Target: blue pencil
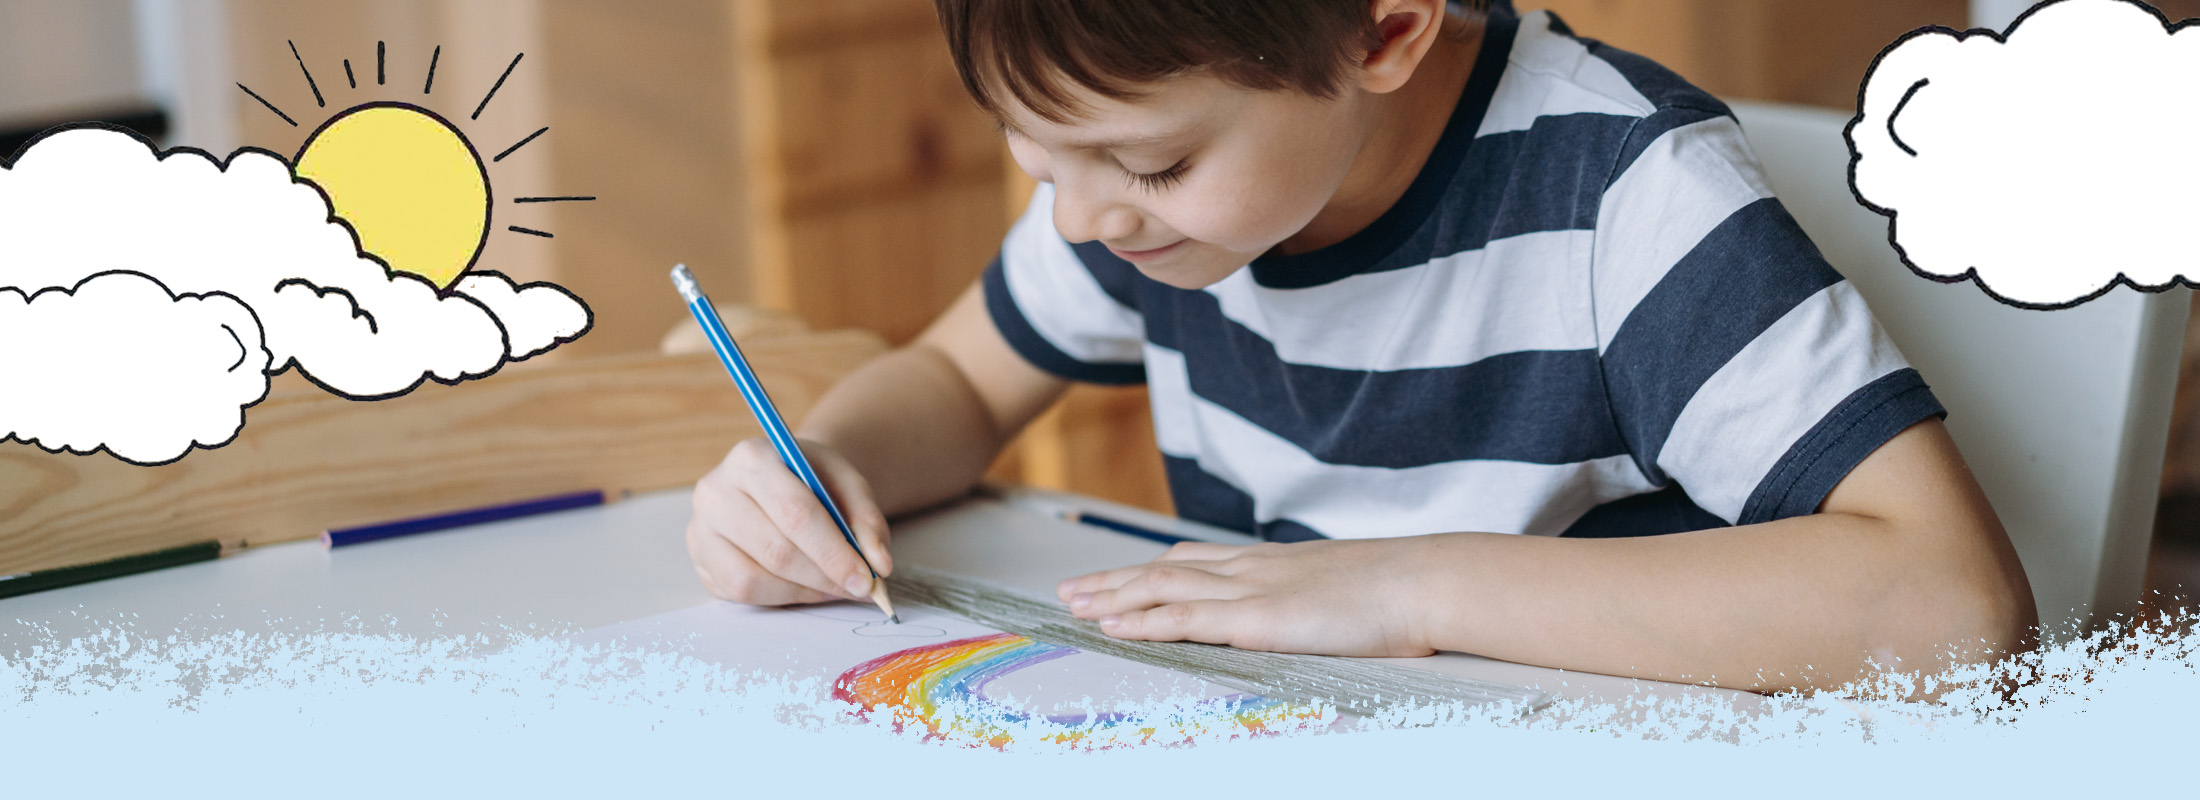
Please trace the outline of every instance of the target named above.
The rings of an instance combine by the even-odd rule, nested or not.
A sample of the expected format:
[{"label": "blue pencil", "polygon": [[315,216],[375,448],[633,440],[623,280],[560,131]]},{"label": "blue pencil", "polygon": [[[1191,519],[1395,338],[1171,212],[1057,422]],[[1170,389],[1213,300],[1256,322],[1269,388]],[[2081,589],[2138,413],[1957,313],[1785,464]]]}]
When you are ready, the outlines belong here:
[{"label": "blue pencil", "polygon": [[731,338],[714,307],[703,294],[693,275],[683,263],[672,268],[671,279],[729,373],[784,464],[808,486],[870,573],[872,586],[870,597],[894,623],[900,622],[887,597],[884,582],[862,552],[856,537],[822,483],[738,347]]},{"label": "blue pencil", "polygon": [[607,501],[606,493],[600,490],[587,490],[525,501],[349,528],[330,529],[323,532],[322,539],[325,546],[334,548],[391,538],[562,510],[603,504]]},{"label": "blue pencil", "polygon": [[1083,511],[1073,511],[1062,514],[1064,519],[1168,545],[1173,545],[1196,540]]}]

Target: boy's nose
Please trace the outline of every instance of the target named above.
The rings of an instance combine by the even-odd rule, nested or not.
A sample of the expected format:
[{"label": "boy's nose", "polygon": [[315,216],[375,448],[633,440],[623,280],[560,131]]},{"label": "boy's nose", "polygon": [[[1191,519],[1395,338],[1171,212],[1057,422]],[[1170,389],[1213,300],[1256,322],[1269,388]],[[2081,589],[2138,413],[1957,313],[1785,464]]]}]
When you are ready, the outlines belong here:
[{"label": "boy's nose", "polygon": [[1136,233],[1139,226],[1139,216],[1134,209],[1104,196],[1096,196],[1088,191],[1079,191],[1058,182],[1054,206],[1054,222],[1058,233],[1070,242],[1098,241],[1120,241]]}]

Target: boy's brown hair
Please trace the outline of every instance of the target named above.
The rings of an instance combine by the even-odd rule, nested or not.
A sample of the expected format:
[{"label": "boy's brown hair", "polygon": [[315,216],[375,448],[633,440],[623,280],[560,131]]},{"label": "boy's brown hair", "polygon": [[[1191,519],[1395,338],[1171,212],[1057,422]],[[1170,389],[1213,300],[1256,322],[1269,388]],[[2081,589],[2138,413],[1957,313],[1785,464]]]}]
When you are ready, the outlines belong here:
[{"label": "boy's brown hair", "polygon": [[[1109,98],[1124,100],[1135,97],[1139,85],[1203,69],[1228,82],[1254,90],[1290,89],[1321,97],[1333,97],[1347,68],[1358,63],[1383,40],[1370,13],[1369,0],[934,0],[956,67],[968,91],[980,106],[999,117],[1002,88],[1015,101],[1050,122],[1063,123],[1082,115],[1064,80]],[[1468,0],[1461,5],[1485,11],[1491,0]]]}]

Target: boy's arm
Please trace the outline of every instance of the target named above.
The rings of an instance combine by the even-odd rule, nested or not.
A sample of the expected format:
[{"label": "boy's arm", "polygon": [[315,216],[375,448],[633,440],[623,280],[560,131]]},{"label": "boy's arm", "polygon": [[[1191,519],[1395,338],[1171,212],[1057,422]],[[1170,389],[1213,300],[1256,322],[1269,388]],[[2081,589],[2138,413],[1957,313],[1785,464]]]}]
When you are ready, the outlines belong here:
[{"label": "boy's arm", "polygon": [[[1002,444],[1061,393],[1065,382],[1030,366],[1008,346],[994,326],[975,286],[912,344],[865,365],[835,385],[806,416],[798,430],[803,449],[858,539],[865,559],[882,575],[892,572],[885,515],[936,503],[968,490],[979,479]],[[810,490],[780,463],[770,444],[759,436],[739,443],[697,485],[685,541],[702,582],[719,598],[760,605],[820,602],[837,597],[861,600],[870,592],[870,574]]]},{"label": "boy's arm", "polygon": [[822,398],[801,424],[799,435],[832,446],[869,480],[878,506],[890,515],[938,503],[968,491],[979,480],[1001,449],[1026,423],[1050,406],[1064,391],[1068,382],[1035,368],[1011,349],[988,316],[981,288],[973,284],[916,341],[851,373]]},{"label": "boy's arm", "polygon": [[[1432,617],[1439,647],[1450,649],[1473,642],[1495,657],[1543,663],[1563,662],[1580,669],[1764,690],[1838,686],[1866,673],[1868,659],[1887,669],[1914,671],[1991,658],[2027,647],[2037,612],[2014,549],[1940,422],[1934,418],[1913,426],[1879,448],[1837,485],[1816,514],[1761,524],[1670,536],[1590,541],[1465,538],[1450,555],[1463,580],[1454,586],[1447,608]],[[1501,598],[1536,583],[1555,588],[1545,608]]]},{"label": "boy's arm", "polygon": [[1158,640],[1189,639],[1258,648],[1370,655],[1422,655],[1441,648],[1560,668],[1765,690],[1835,687],[1866,673],[1869,661],[1905,672],[1985,659],[2030,646],[2036,611],[2014,550],[1938,419],[1928,419],[1895,436],[1849,473],[1815,514],[1756,525],[1633,539],[1569,539],[1473,533],[1240,548],[1181,546],[1164,561],[1065,582],[1061,592],[1080,616],[1098,619],[1113,636]]}]

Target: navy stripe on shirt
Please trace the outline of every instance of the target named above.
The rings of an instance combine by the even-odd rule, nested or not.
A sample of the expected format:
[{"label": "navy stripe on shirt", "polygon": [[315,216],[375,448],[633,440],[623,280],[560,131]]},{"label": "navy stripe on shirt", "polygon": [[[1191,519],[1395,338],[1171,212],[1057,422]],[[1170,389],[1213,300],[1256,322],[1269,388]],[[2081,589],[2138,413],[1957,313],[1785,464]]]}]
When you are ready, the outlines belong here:
[{"label": "navy stripe on shirt", "polygon": [[[1402,469],[1472,459],[1564,464],[1623,454],[1626,450],[1604,403],[1597,354],[1592,350],[1513,351],[1461,366],[1381,371],[1344,369],[1282,362],[1271,342],[1223,314],[1218,300],[1206,292],[1178,290],[1156,283],[1146,293],[1145,328],[1152,344],[1184,353],[1193,393],[1293,443],[1324,463]],[[1471,406],[1431,409],[1430,398],[1482,398]]]},{"label": "navy stripe on shirt", "polygon": [[1727,522],[1697,505],[1678,484],[1663,489],[1602,504],[1590,510],[1560,535],[1569,538],[1621,538],[1668,534],[1727,527]]},{"label": "navy stripe on shirt", "polygon": [[1072,252],[1105,293],[1117,302],[1134,310],[1140,309],[1138,293],[1141,282],[1151,282],[1129,262],[1117,256],[1102,243],[1096,240],[1071,244]]},{"label": "navy stripe on shirt", "polygon": [[1826,263],[1778,200],[1766,198],[1741,208],[1713,230],[1640,301],[1619,328],[1604,355],[1606,379],[1625,442],[1645,474],[1662,484],[1667,476],[1655,463],[1677,419],[1701,386],[1740,351],[1804,300],[1843,278]]},{"label": "navy stripe on shirt", "polygon": [[1610,154],[1621,146],[1638,124],[1639,118],[1607,114],[1585,113],[1540,117],[1526,130],[1496,133],[1477,139],[1451,175],[1452,193],[1428,201],[1443,206],[1443,214],[1432,215],[1427,207],[1401,216],[1418,221],[1415,228],[1398,234],[1391,249],[1363,260],[1338,257],[1331,247],[1303,254],[1262,257],[1250,265],[1255,282],[1268,288],[1299,289],[1316,287],[1352,276],[1410,268],[1438,258],[1486,248],[1491,241],[1529,233],[1594,229],[1599,199],[1611,180]]},{"label": "navy stripe on shirt", "polygon": [[1226,481],[1207,472],[1194,459],[1164,455],[1164,466],[1178,517],[1254,535],[1276,542],[1291,542],[1321,540],[1329,537],[1313,528],[1289,519],[1278,519],[1263,523],[1256,522],[1254,502],[1249,495]]},{"label": "navy stripe on shirt", "polygon": [[1261,525],[1259,535],[1268,541],[1284,543],[1322,540],[1331,538],[1310,527],[1291,519],[1278,519]]},{"label": "navy stripe on shirt", "polygon": [[1900,432],[1929,417],[1946,417],[1946,413],[1916,369],[1906,368],[1888,374],[1860,388],[1847,397],[1790,448],[1755,489],[1744,506],[1737,524],[1752,524],[1814,513],[1832,489],[1869,455]]},{"label": "navy stripe on shirt", "polygon": [[1249,494],[1206,471],[1192,458],[1164,454],[1164,468],[1176,512],[1181,518],[1247,533],[1256,533],[1254,503]]}]

